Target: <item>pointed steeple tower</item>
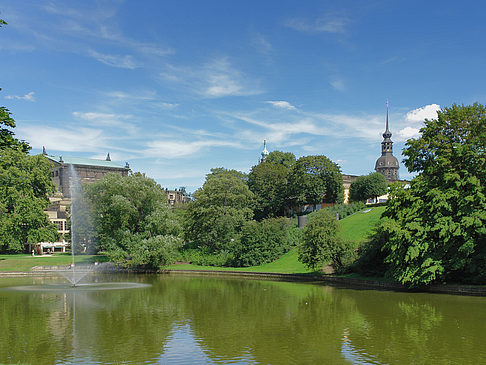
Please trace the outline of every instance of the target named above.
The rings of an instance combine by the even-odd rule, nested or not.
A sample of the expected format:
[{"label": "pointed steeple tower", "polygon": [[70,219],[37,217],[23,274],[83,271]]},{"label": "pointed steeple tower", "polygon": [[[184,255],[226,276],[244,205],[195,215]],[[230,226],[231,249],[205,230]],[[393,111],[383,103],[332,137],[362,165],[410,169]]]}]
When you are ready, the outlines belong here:
[{"label": "pointed steeple tower", "polygon": [[389,108],[388,99],[386,105],[386,122],[385,131],[383,134],[383,140],[381,143],[381,156],[376,162],[375,167],[375,171],[382,173],[388,181],[395,181],[399,179],[398,173],[399,165],[397,158],[393,154],[393,143],[391,139],[392,134],[389,129],[389,119],[388,114]]},{"label": "pointed steeple tower", "polygon": [[266,147],[266,139],[264,139],[264,147],[262,153],[261,151],[261,156],[260,163],[263,162],[265,162],[266,159],[269,154],[269,153]]},{"label": "pointed steeple tower", "polygon": [[106,159],[104,160],[108,161],[111,161],[111,158],[109,153],[108,152]]}]

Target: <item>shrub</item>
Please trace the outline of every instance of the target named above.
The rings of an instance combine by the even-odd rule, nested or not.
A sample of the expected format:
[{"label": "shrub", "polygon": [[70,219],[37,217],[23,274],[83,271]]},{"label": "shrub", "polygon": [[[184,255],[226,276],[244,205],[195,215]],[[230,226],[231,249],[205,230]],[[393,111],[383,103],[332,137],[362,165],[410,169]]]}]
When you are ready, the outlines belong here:
[{"label": "shrub", "polygon": [[176,261],[178,248],[182,246],[182,239],[178,237],[168,235],[162,236],[157,236],[146,239],[141,239],[140,236],[128,234],[125,237],[124,244],[131,249],[125,250],[120,246],[108,251],[108,255],[111,261],[120,265],[131,268],[149,270],[154,271],[158,270],[160,266],[165,266],[171,264]]},{"label": "shrub", "polygon": [[235,243],[233,265],[245,267],[259,265],[273,261],[285,253],[298,241],[300,233],[297,233],[295,228],[289,228],[290,222],[285,218],[269,218],[261,222],[253,221],[248,222],[243,226],[240,238]]},{"label": "shrub", "polygon": [[317,213],[313,214],[303,231],[302,241],[299,247],[299,260],[310,268],[317,269],[326,264],[339,262],[342,245],[340,239],[337,235],[338,227],[335,217],[331,216],[327,210],[321,209]]}]

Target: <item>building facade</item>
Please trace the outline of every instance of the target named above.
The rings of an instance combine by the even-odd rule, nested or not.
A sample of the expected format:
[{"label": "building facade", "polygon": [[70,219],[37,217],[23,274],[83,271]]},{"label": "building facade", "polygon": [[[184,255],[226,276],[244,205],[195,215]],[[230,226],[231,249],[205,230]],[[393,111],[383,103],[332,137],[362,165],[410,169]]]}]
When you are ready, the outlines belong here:
[{"label": "building facade", "polygon": [[52,180],[56,186],[57,190],[55,194],[49,197],[50,205],[46,211],[50,221],[58,227],[58,231],[61,235],[62,242],[51,244],[57,244],[55,247],[48,243],[39,243],[36,248],[37,253],[42,254],[49,250],[56,251],[60,250],[64,251],[67,244],[63,239],[64,236],[70,234],[68,223],[68,211],[71,204],[71,193],[70,189],[73,184],[80,184],[93,183],[109,173],[116,173],[126,177],[130,170],[128,163],[123,166],[112,161],[109,154],[107,156],[105,160],[91,159],[66,156],[58,156],[48,155],[44,148],[43,152],[44,156],[50,160],[52,164],[51,173]]}]

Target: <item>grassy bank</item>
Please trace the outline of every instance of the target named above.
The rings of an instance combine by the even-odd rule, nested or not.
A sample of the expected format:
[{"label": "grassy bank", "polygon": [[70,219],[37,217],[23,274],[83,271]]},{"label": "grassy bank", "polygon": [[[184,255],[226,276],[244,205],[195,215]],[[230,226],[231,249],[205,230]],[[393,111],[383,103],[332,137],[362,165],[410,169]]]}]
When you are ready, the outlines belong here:
[{"label": "grassy bank", "polygon": [[[33,256],[25,254],[0,255],[0,272],[6,272],[19,271],[23,272],[30,271],[32,267],[41,266],[68,265],[72,263],[72,257],[70,253],[60,253],[52,255],[45,255],[41,256],[39,255]],[[96,260],[101,262],[106,261],[106,256],[96,255],[75,255],[75,263],[94,263]]]}]

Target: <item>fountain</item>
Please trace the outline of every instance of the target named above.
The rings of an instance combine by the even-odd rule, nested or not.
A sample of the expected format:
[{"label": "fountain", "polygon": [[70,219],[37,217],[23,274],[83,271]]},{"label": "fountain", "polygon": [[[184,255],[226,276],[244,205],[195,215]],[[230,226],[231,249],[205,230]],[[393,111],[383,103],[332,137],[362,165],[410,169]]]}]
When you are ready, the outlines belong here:
[{"label": "fountain", "polygon": [[[69,164],[70,191],[71,207],[71,225],[70,229],[71,235],[71,243],[72,263],[67,271],[60,271],[60,274],[70,282],[73,287],[77,286],[80,281],[87,275],[95,270],[96,265],[89,265],[77,266],[75,262],[75,253],[76,249],[82,252],[80,242],[76,242],[79,238],[74,229],[82,231],[86,235],[90,227],[88,227],[89,223],[87,218],[83,223],[80,217],[84,216],[86,218],[88,213],[86,207],[82,205],[82,191],[79,179],[73,164]],[[79,247],[74,246],[77,243]],[[87,238],[85,235],[85,241]]]}]

